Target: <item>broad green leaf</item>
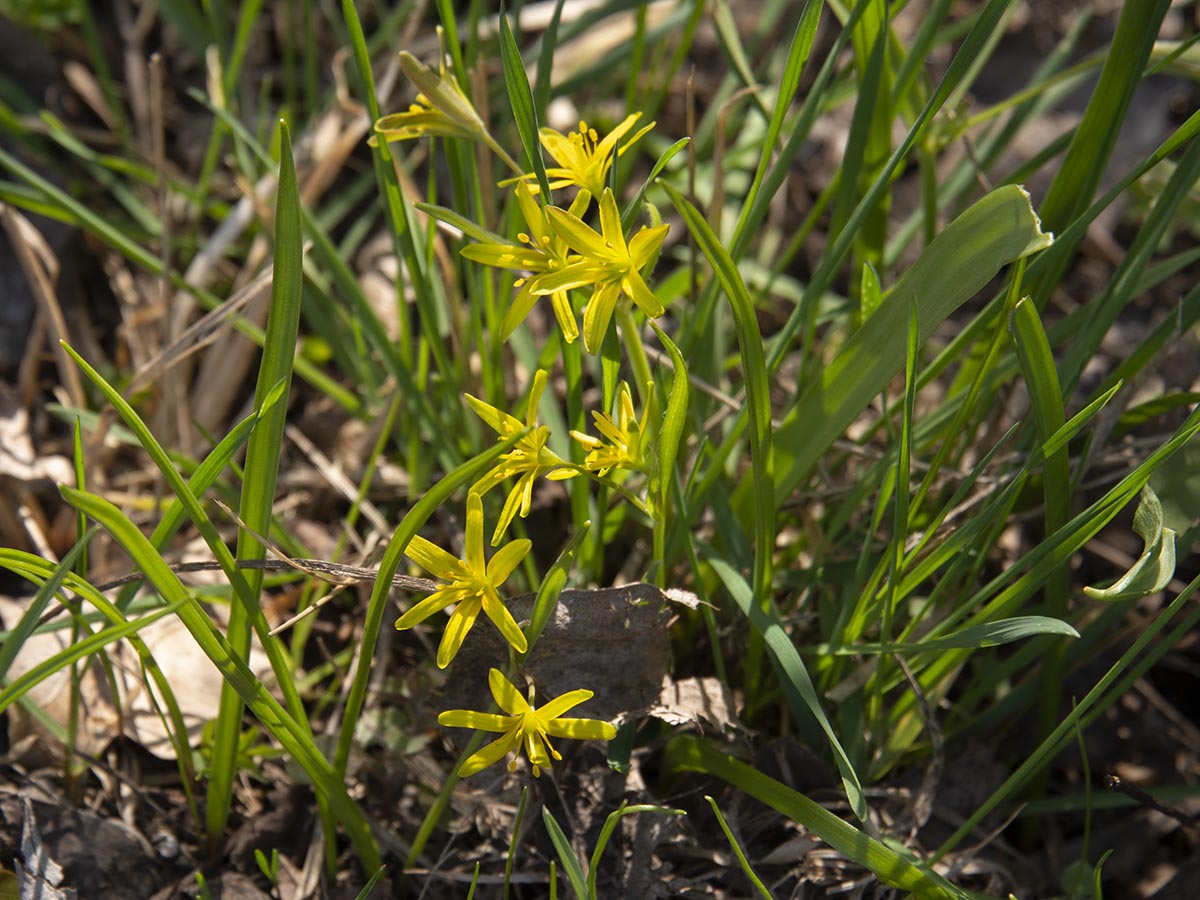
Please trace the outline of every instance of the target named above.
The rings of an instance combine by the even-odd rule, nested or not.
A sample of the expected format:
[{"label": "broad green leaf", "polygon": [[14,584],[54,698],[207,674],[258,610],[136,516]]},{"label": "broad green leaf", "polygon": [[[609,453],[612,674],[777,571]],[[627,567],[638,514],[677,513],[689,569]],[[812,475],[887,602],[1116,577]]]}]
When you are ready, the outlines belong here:
[{"label": "broad green leaf", "polygon": [[1103,589],[1084,587],[1084,594],[1095,600],[1112,601],[1138,598],[1163,590],[1170,582],[1174,574],[1176,563],[1176,531],[1164,525],[1163,507],[1152,487],[1148,483],[1142,490],[1140,501],[1134,516],[1133,531],[1143,540],[1144,548],[1142,554],[1129,570],[1110,587]]},{"label": "broad green leaf", "polygon": [[1003,266],[1050,245],[1052,237],[1043,232],[1024,189],[1011,185],[992,191],[952,222],[924,251],[890,291],[876,312],[849,340],[833,360],[801,394],[775,434],[776,461],[775,498],[782,501],[805,478],[822,455],[903,366],[907,336],[906,323],[912,303],[916,302],[922,342],[956,309],[977,293]]}]

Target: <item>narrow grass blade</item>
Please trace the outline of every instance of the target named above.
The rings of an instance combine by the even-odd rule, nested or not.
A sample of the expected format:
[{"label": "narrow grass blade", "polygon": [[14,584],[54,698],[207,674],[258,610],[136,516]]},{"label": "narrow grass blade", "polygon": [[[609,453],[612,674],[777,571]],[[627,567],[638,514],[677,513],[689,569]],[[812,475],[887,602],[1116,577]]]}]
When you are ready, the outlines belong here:
[{"label": "narrow grass blade", "polygon": [[1041,210],[1046,227],[1052,231],[1061,231],[1089,205],[1112,152],[1134,90],[1138,86],[1163,19],[1170,6],[1169,0],[1124,4],[1107,56],[1091,97],[1043,202]]},{"label": "narrow grass blade", "polygon": [[381,864],[379,852],[365,819],[328,762],[317,747],[305,722],[296,721],[270,694],[215,626],[205,611],[136,526],[109,501],[91,494],[62,486],[60,491],[68,503],[99,522],[125,550],[179,617],[201,649],[266,729],[306,772],[318,793],[328,803],[347,832],[356,852],[366,868],[373,870]]},{"label": "narrow grass blade", "polygon": [[630,805],[623,801],[619,808],[608,815],[597,839],[590,858],[587,879],[588,897],[593,898],[598,897],[596,884],[600,860],[617,825],[624,816],[648,812],[669,815],[687,815],[685,810],[646,804]]},{"label": "narrow grass blade", "polygon": [[9,623],[9,634],[0,645],[0,681],[4,680],[9,668],[24,643],[34,631],[41,617],[80,558],[84,555],[87,546],[94,534],[94,530],[87,530],[58,564],[54,568],[52,575],[42,584],[19,621],[14,624]]},{"label": "narrow grass blade", "polygon": [[726,781],[812,832],[844,856],[869,870],[883,883],[909,892],[923,900],[966,900],[966,895],[938,876],[920,869],[888,847],[833,814],[807,797],[726,754],[714,749],[707,740],[691,736],[680,736],[671,739],[664,753],[664,770],[675,773],[688,771],[706,773]]},{"label": "narrow grass blade", "polygon": [[746,877],[765,900],[773,900],[771,893],[755,872],[740,845],[734,835],[714,798],[706,794],[704,799],[708,802],[718,822]]},{"label": "narrow grass blade", "polygon": [[50,658],[40,663],[6,684],[0,692],[0,713],[36,686],[57,672],[101,650],[113,642],[133,636],[142,629],[177,611],[185,601],[176,601],[137,619],[103,629],[70,645]]},{"label": "narrow grass blade", "polygon": [[543,820],[555,850],[577,900],[591,900],[588,890],[587,882],[579,862],[569,841],[559,824],[547,808],[543,807]]},{"label": "narrow grass blade", "polygon": [[591,521],[584,521],[575,531],[541,580],[536,596],[530,618],[530,625],[526,631],[527,646],[526,657],[532,650],[550,618],[579,551],[585,541],[591,525]]},{"label": "narrow grass blade", "polygon": [[514,119],[527,158],[537,179],[544,203],[548,205],[553,202],[540,145],[537,113],[519,49],[508,23],[507,15],[502,5],[499,20],[500,52],[505,84]]},{"label": "narrow grass blade", "polygon": [[809,717],[815,719],[829,741],[851,809],[857,818],[865,820],[866,806],[861,784],[849,758],[839,741],[821,706],[816,690],[800,656],[772,604],[767,610],[763,610],[754,600],[751,590],[742,577],[723,560],[710,556],[706,561],[711,565],[744,616],[748,618],[755,631],[761,635],[780,672],[780,679],[795,715],[802,721]]},{"label": "narrow grass blade", "polygon": [[[286,396],[291,381],[298,329],[302,284],[302,242],[299,191],[288,129],[280,120],[280,166],[276,199],[274,268],[271,298],[262,356],[255,389],[255,404],[259,407],[278,384]],[[258,422],[248,440],[239,511],[246,528],[238,532],[237,557],[250,558],[261,556],[265,549],[256,535],[267,535],[270,525],[287,409],[286,404],[275,404]],[[230,810],[233,783],[237,775],[238,740],[243,710],[242,697],[228,681],[222,687],[211,758],[206,810],[208,846],[215,849],[224,838]],[[244,574],[246,593],[236,592],[240,602],[232,603],[227,628],[228,641],[242,661],[249,657],[253,614],[245,608],[252,603],[256,610],[264,572],[251,569]],[[290,678],[291,672],[276,672],[282,678]]]},{"label": "narrow grass blade", "polygon": [[753,302],[730,255],[699,211],[672,186],[663,186],[695,238],[701,251],[709,261],[729,301],[734,319],[744,375],[750,428],[752,479],[751,485],[755,528],[755,554],[753,588],[759,605],[769,603],[771,558],[775,535],[775,510],[778,491],[773,490],[774,476],[773,444],[769,389],[762,337],[758,325]]}]

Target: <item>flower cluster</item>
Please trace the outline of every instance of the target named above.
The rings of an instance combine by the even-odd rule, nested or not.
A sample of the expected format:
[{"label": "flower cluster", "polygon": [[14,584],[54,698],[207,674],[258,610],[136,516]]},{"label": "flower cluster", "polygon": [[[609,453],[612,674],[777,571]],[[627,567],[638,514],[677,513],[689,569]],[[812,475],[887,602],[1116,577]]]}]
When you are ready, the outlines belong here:
[{"label": "flower cluster", "polygon": [[[374,140],[399,141],[425,136],[482,141],[518,174],[499,184],[511,187],[524,227],[512,241],[464,226],[476,240],[460,250],[472,262],[518,272],[514,296],[499,326],[499,337],[505,341],[527,317],[540,297],[549,297],[563,340],[570,345],[582,334],[585,351],[598,354],[616,317],[623,339],[640,341],[631,325],[635,309],[654,319],[666,311],[647,280],[669,231],[651,207],[651,224],[629,231],[636,209],[619,209],[613,165],[655,125],[650,123],[635,131],[641,113],[631,114],[604,136],[584,121],[569,135],[543,127],[538,137],[555,164],[546,168],[543,190],[575,189],[574,198],[564,208],[538,190],[536,174],[521,171],[490,134],[456,78],[441,65],[436,71],[401,53],[401,66],[419,92],[409,110],[379,119]],[[559,480],[582,475],[606,481],[640,504],[614,477],[617,470],[654,478],[657,459],[652,450],[661,422],[653,386],[644,376],[637,381],[647,402],[639,420],[627,383],[619,384],[613,409],[591,413],[598,437],[571,430],[570,435],[583,448],[573,462],[550,450],[551,428],[539,423],[538,410],[547,382],[547,372],[539,369],[533,376],[522,419],[467,393],[466,403],[508,448],[493,468],[472,485],[467,500],[464,558],[460,559],[417,536],[405,551],[412,560],[442,581],[441,587],[402,614],[395,627],[407,630],[439,612],[450,610],[437,653],[437,666],[448,667],[482,612],[517,653],[527,653],[529,642],[498,591],[529,553],[532,542],[523,538],[500,545],[515,518],[529,515],[535,481],[540,477]],[[488,686],[502,714],[453,709],[439,715],[439,724],[500,733],[501,737],[464,761],[458,774],[468,776],[523,748],[535,776],[560,757],[549,738],[612,740],[617,730],[606,722],[562,716],[593,695],[589,689],[572,690],[537,708],[532,685],[527,700],[500,669],[491,669]],[[490,539],[495,552],[488,560],[485,548],[483,498],[495,487],[512,482]],[[466,222],[459,215],[445,210],[447,221]],[[583,302],[581,330],[575,302]]]}]

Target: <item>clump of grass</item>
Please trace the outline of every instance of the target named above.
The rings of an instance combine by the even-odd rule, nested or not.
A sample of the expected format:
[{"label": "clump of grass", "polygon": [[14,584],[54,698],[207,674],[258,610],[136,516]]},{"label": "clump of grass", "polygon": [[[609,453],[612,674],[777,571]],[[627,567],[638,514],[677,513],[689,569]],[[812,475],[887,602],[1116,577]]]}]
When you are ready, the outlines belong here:
[{"label": "clump of grass", "polygon": [[[509,649],[488,680],[497,711],[440,710],[443,724],[502,733],[491,746],[470,743],[403,840],[409,866],[424,858],[458,781],[523,750],[533,777],[570,769],[556,739],[607,740],[613,769],[654,758],[653,797],[698,773],[762,802],[882,882],[923,897],[969,896],[955,865],[989,813],[1049,797],[1054,761],[1196,624],[1175,565],[1194,542],[1195,498],[1186,466],[1200,422],[1189,386],[1172,384],[1150,400],[1134,391],[1197,321],[1196,289],[1114,360],[1101,344],[1117,320],[1197,259],[1174,246],[1200,166],[1194,114],[1100,193],[1120,124],[1139,84],[1181,63],[1189,47],[1157,41],[1167,4],[1126,5],[1106,46],[1078,59],[1076,27],[1009,98],[985,107],[968,100],[1016,7],[994,0],[966,14],[934,1],[917,28],[891,20],[886,4],[767,3],[754,30],[741,29],[728,2],[572,12],[561,2],[536,38],[509,19],[437,4],[439,30],[426,55],[402,54],[403,101],[379,96],[404,18],[362,20],[351,0],[328,23],[349,52],[337,106],[320,93],[313,12],[287,32],[281,121],[243,70],[263,10],[252,2],[193,23],[189,6],[164,3],[164,24],[197,27],[214,76],[198,99],[211,115],[211,137],[196,171],[180,177],[142,164],[132,146],[101,155],[49,115],[35,128],[8,86],[3,119],[22,153],[0,152],[0,200],[78,226],[162,298],[221,310],[212,327],[236,328],[262,350],[242,421],[227,404],[206,454],[187,417],[162,412],[174,395],[195,409],[217,374],[184,361],[195,343],[208,360],[234,356],[163,317],[159,384],[66,347],[60,378],[85,376],[89,407],[114,411],[173,499],[156,522],[137,521],[93,486],[94,448],[76,439],[77,483],[61,495],[80,515],[80,541],[61,564],[17,548],[0,551],[0,563],[41,587],[0,650],[1,676],[50,609],[65,609],[80,639],[0,690],[1,710],[51,675],[129,639],[158,694],[198,832],[216,854],[226,838],[245,712],[297,763],[316,793],[331,872],[341,831],[369,877],[385,862],[365,805],[347,792],[360,719],[373,708],[393,585],[424,590],[396,623],[407,631],[453,609],[427,662],[461,680],[453,658],[480,653],[478,631],[497,629]],[[624,577],[699,596],[674,622],[675,679],[701,674],[740,700],[739,740],[662,725],[631,708],[617,725],[563,714],[606,689],[600,671],[554,700],[519,682],[566,583],[605,588]],[[312,665],[313,615],[276,634],[261,609],[264,569],[244,566],[273,544],[303,550],[277,504],[294,396],[377,429],[342,520],[347,534],[383,543],[374,584],[334,665]],[[174,614],[224,677],[200,819],[186,725],[141,629]],[[990,741],[1007,776],[950,831],[928,828],[943,766],[968,739]],[[1104,289],[1081,295],[1076,270],[1088,226],[1139,188],[1154,191]],[[838,771],[838,801],[822,804],[762,767],[751,748],[779,738],[803,741]],[[1070,564],[1135,503],[1143,554],[1086,594]],[[186,525],[199,535],[229,584],[222,628],[169,562],[171,543]],[[148,603],[127,589],[114,601],[89,580],[86,519],[97,522],[152,587]],[[613,811],[584,871],[558,819],[544,807],[543,824],[573,891],[595,898],[600,859],[621,815],[682,813],[650,802]],[[1069,134],[1014,166],[1007,155],[1037,117],[1094,74],[1089,104]],[[787,191],[824,116],[845,119],[845,148],[799,211]],[[879,829],[868,789],[915,765],[925,772],[902,827]],[[269,301],[255,320],[253,294],[199,279],[196,244],[248,278],[271,260]],[[684,66],[703,23],[726,61],[699,117]],[[382,231],[396,270],[383,301],[354,267],[369,233]],[[81,201],[20,160],[52,142],[95,200]],[[331,156],[291,136],[336,121],[354,138]],[[213,493],[238,499],[236,550],[210,513]],[[375,504],[380,461],[405,474],[406,498]],[[769,893],[716,803],[712,808],[750,883]],[[522,586],[538,594],[529,621],[517,622],[506,602]],[[550,127],[552,101],[579,104],[575,130]],[[618,51],[588,48],[614,22],[632,29]],[[247,667],[252,642],[268,653],[272,689]],[[1101,653],[1109,668],[1073,696],[1085,663]],[[308,577],[299,605],[317,610],[329,587]],[[1122,640],[1135,603],[1153,595],[1134,640]],[[464,524],[436,542],[418,533],[436,519]],[[252,230],[242,242],[211,226],[224,215]],[[426,585],[400,571],[406,556],[441,581]],[[535,524],[540,501],[559,517],[564,535]],[[338,193],[321,192],[331,161],[345,163]],[[218,187],[229,175],[247,191],[232,208]],[[170,200],[191,205],[187,223],[171,222]],[[370,133],[370,166],[350,164]]]}]

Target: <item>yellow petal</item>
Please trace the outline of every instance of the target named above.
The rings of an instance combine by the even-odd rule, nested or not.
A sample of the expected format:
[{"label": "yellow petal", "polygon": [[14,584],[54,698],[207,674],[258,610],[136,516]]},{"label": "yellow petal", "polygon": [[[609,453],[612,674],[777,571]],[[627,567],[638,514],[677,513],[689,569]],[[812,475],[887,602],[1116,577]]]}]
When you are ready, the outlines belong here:
[{"label": "yellow petal", "polygon": [[477,596],[462,600],[449,618],[438,649],[437,664],[439,668],[446,668],[455,657],[476,620],[482,607],[482,600]]},{"label": "yellow petal", "polygon": [[517,652],[524,653],[528,648],[527,640],[511,613],[496,594],[490,592],[484,595],[482,602],[483,610],[505,639]]},{"label": "yellow petal", "polygon": [[465,399],[472,409],[483,421],[503,438],[522,430],[525,426],[520,420],[469,394],[464,394]]},{"label": "yellow petal", "polygon": [[544,723],[551,719],[557,718],[577,705],[590,699],[595,694],[589,689],[577,689],[561,695],[536,710],[538,719]]},{"label": "yellow petal", "polygon": [[520,742],[521,733],[518,728],[514,730],[476,752],[461,765],[458,771],[460,777],[468,777],[492,765],[517,748]]},{"label": "yellow petal", "polygon": [[609,723],[598,720],[586,719],[556,718],[545,723],[546,732],[552,736],[586,740],[611,740],[616,735],[617,729]]},{"label": "yellow petal", "polygon": [[604,239],[575,215],[555,207],[547,207],[546,213],[554,230],[574,250],[584,256],[602,256],[608,253]]},{"label": "yellow petal", "polygon": [[427,571],[438,577],[448,580],[454,580],[463,574],[463,567],[461,561],[436,545],[419,535],[414,535],[404,551],[407,556]]},{"label": "yellow petal", "polygon": [[621,287],[624,293],[628,296],[649,316],[653,318],[660,316],[665,312],[664,307],[648,286],[640,274],[632,269],[622,278]]},{"label": "yellow petal", "polygon": [[591,354],[598,353],[609,326],[620,290],[620,284],[611,281],[597,288],[584,311],[583,327],[584,348]]},{"label": "yellow petal", "polygon": [[456,602],[461,598],[462,592],[458,589],[444,588],[436,591],[413,606],[400,617],[395,624],[396,630],[405,630],[413,627],[435,613]]},{"label": "yellow petal", "polygon": [[509,716],[465,710],[447,710],[438,715],[437,722],[444,727],[457,727],[494,732],[504,732],[513,727],[513,719]]},{"label": "yellow petal", "polygon": [[489,688],[498,706],[509,714],[518,716],[523,715],[531,711],[527,701],[499,669],[491,668],[489,672]]},{"label": "yellow petal", "polygon": [[482,576],[486,569],[484,550],[482,498],[479,494],[472,492],[468,493],[465,535],[465,556],[464,561],[469,571],[476,576]]}]

